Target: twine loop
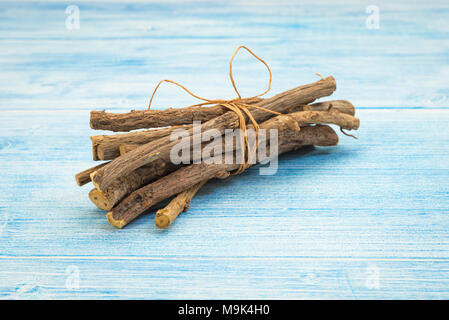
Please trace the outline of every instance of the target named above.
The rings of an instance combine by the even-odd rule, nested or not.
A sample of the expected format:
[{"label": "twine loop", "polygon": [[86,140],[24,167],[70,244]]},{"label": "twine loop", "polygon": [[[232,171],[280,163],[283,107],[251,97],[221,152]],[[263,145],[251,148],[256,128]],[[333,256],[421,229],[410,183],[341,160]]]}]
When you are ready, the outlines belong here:
[{"label": "twine loop", "polygon": [[[259,125],[252,115],[248,108],[253,108],[277,115],[281,115],[281,113],[258,106],[244,103],[235,83],[233,76],[232,66],[234,58],[240,49],[244,49],[250,53],[255,58],[265,65],[269,74],[269,81],[267,89],[263,92],[257,95],[244,99],[247,100],[257,98],[264,95],[270,91],[272,80],[272,73],[267,63],[245,46],[239,46],[231,57],[230,61],[229,76],[237,98],[228,100],[222,99],[207,99],[199,96],[193,93],[184,86],[174,81],[166,79],[160,81],[154,90],[149,103],[148,109],[149,111],[156,92],[162,83],[167,82],[175,85],[181,88],[193,97],[204,102],[188,106],[191,107],[195,107],[216,104],[220,105],[234,112],[239,117],[239,128],[241,129],[240,140],[242,158],[245,162],[232,174],[239,174],[251,166],[250,161],[255,154],[258,143],[256,134],[256,142],[253,150],[251,150],[246,132],[247,130],[245,115],[248,116],[257,134],[259,129]],[[248,149],[248,159],[246,159],[246,152]]]}]

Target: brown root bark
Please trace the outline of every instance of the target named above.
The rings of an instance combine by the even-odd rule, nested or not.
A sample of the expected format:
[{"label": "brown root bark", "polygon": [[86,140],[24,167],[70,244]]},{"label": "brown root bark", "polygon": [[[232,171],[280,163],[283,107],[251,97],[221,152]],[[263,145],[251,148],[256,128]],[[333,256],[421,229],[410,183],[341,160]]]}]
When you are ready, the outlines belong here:
[{"label": "brown root bark", "polygon": [[[140,145],[168,136],[176,129],[190,129],[192,125],[186,125],[175,127],[140,131],[122,134],[106,135],[101,135],[91,136],[93,155],[94,160],[110,160],[114,159],[120,155],[119,146],[131,144]],[[353,115],[355,114],[355,108],[349,101],[343,100],[331,100],[312,104],[309,106],[312,111],[325,111],[331,108],[346,114]],[[299,107],[294,111],[301,111],[308,107],[304,106],[303,107]]]},{"label": "brown root bark", "polygon": [[120,152],[120,155],[123,155],[139,147],[139,145],[137,144],[121,144],[119,148]]},{"label": "brown root bark", "polygon": [[[343,129],[354,130],[358,129],[359,125],[359,119],[346,114],[341,113],[337,110],[332,109],[328,111],[305,111],[297,112],[286,115],[279,116],[271,119],[261,124],[260,127],[262,129],[266,129],[268,133],[270,129],[278,128],[280,119],[288,118],[294,120],[295,124],[301,126],[313,124],[333,124],[337,125]],[[170,157],[157,159],[167,164],[171,164]],[[224,145],[221,149],[222,150],[226,149]],[[282,120],[282,123],[287,123],[286,121]],[[130,153],[135,151],[133,149]],[[206,146],[205,144],[203,148]]]},{"label": "brown root bark", "polygon": [[[174,165],[170,160],[166,161],[160,159],[150,166],[144,166],[134,171],[130,174],[120,178],[103,191],[99,191],[95,193],[101,201],[99,202],[91,198],[92,202],[97,205],[100,209],[109,210],[125,196],[135,190],[148,183],[173,171],[182,165]],[[261,124],[261,128],[266,130],[275,129],[279,129],[287,140],[289,132],[295,132],[300,129],[294,118],[287,115],[281,115],[268,120]],[[131,145],[122,145],[121,149],[124,155],[128,152],[139,146]],[[262,143],[267,140],[269,141],[268,137],[264,137],[258,143]],[[224,142],[218,141],[222,146],[221,150],[225,150]],[[233,145],[234,149],[240,150],[239,146]],[[212,142],[209,144],[213,144],[216,142]],[[214,156],[213,152],[210,156]]]},{"label": "brown root bark", "polygon": [[[146,144],[120,157],[113,160],[107,165],[92,174],[91,177],[95,187],[100,191],[104,190],[114,182],[118,178],[125,176],[138,168],[151,163],[156,160],[163,159],[168,161],[171,148],[179,142],[177,141],[170,141],[170,137],[165,137]],[[277,95],[271,98],[265,99],[255,105],[271,110],[282,113],[289,113],[293,109],[312,102],[317,99],[332,94],[336,87],[335,81],[332,76],[314,83],[292,89]],[[208,121],[201,125],[201,131],[204,133],[211,129],[215,129],[219,131],[223,134],[226,129],[232,129],[239,126],[239,118],[235,113],[230,111],[220,116]],[[250,108],[254,119],[259,122],[265,121],[273,116],[270,112]],[[201,134],[193,137],[193,141],[197,140],[202,141]],[[188,134],[193,135],[192,129],[190,129]]]},{"label": "brown root bark", "polygon": [[81,186],[82,186],[90,182],[92,180],[91,179],[90,175],[94,172],[106,165],[108,163],[103,163],[85,170],[75,175],[75,179],[78,185]]},{"label": "brown root bark", "polygon": [[[342,113],[335,109],[327,111],[302,111],[274,117],[262,123],[260,127],[268,132],[272,129],[278,129],[280,134],[286,135],[299,129],[299,126],[328,123],[337,125],[345,129],[353,130],[359,128],[359,119],[353,117],[347,114]],[[174,165],[169,158],[167,159],[159,159],[153,164],[137,169],[130,174],[120,178],[102,192],[104,198],[108,199],[108,205],[106,210],[109,210],[125,196],[131,192],[152,181],[173,171],[179,166]],[[203,145],[203,149],[207,146],[210,150],[212,145],[221,144],[220,150],[226,150],[225,141],[214,141]],[[123,148],[127,148],[125,155],[129,152],[133,152],[135,145],[124,145]],[[260,140],[259,143],[269,143],[269,134]],[[234,149],[240,150],[238,145],[233,145]],[[216,155],[212,153],[206,156],[212,157]],[[193,156],[191,153],[191,160]]]},{"label": "brown root bark", "polygon": [[325,111],[330,109],[328,108],[331,108],[339,111],[346,114],[354,116],[355,114],[355,108],[352,103],[346,100],[334,100],[330,101],[327,101],[310,104],[311,110],[316,111]]},{"label": "brown root bark", "polygon": [[90,137],[92,144],[93,156],[93,160],[111,160],[119,156],[119,146],[122,144],[126,144],[131,143],[141,145],[170,135],[175,129],[188,129],[192,126],[178,126],[174,127],[140,131],[129,133],[109,135],[96,135]]},{"label": "brown root bark", "polygon": [[[91,111],[90,124],[92,129],[108,130],[118,132],[124,132],[136,129],[149,128],[155,128],[189,124],[193,123],[193,121],[198,121],[205,122],[216,117],[220,116],[229,110],[221,105],[216,105],[211,107],[197,107],[175,108],[170,108],[162,110],[146,110],[138,111],[134,110],[128,113],[107,113],[104,111]],[[244,99],[244,103],[256,103],[264,99],[256,98]]]}]

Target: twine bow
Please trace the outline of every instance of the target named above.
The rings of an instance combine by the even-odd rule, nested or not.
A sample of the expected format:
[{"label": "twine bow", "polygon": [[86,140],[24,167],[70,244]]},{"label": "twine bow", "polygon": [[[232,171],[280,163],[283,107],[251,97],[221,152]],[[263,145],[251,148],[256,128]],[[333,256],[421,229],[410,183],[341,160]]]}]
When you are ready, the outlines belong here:
[{"label": "twine bow", "polygon": [[[230,67],[229,76],[233,87],[238,97],[230,100],[220,99],[209,99],[203,98],[193,93],[182,85],[174,81],[166,79],[160,81],[154,90],[149,103],[148,110],[150,109],[154,96],[160,85],[165,82],[173,84],[181,88],[193,97],[204,102],[188,106],[191,107],[195,107],[213,104],[218,104],[234,112],[239,117],[239,126],[241,130],[240,138],[242,158],[245,162],[232,174],[239,174],[251,166],[250,160],[255,154],[258,143],[256,134],[256,143],[254,149],[251,150],[248,139],[246,122],[245,118],[245,114],[247,115],[257,133],[259,129],[259,125],[252,115],[248,108],[253,108],[277,115],[280,115],[281,113],[258,106],[244,103],[242,98],[237,88],[233,77],[232,66],[233,60],[240,49],[245,49],[255,58],[264,64],[269,73],[269,79],[268,88],[263,92],[257,95],[244,99],[247,100],[257,98],[266,94],[271,89],[272,75],[271,71],[267,63],[245,46],[239,46],[230,59]],[[248,150],[248,159],[245,158],[246,150]]]}]

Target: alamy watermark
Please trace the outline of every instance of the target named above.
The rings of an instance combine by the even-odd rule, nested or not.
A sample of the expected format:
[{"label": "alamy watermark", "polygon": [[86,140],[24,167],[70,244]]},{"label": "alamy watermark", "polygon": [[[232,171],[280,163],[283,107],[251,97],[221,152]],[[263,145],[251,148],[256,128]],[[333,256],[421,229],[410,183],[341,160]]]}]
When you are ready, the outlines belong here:
[{"label": "alamy watermark", "polygon": [[372,290],[381,288],[380,287],[380,271],[378,267],[374,265],[371,265],[366,268],[365,288],[372,289]]},{"label": "alamy watermark", "polygon": [[368,15],[365,22],[367,30],[368,29],[379,29],[380,27],[380,9],[378,6],[374,5],[371,5],[367,6],[365,11]]},{"label": "alamy watermark", "polygon": [[8,213],[4,211],[0,211],[0,236],[5,229],[8,221]]},{"label": "alamy watermark", "polygon": [[[192,135],[188,130],[180,129],[174,130],[170,136],[170,140],[178,142],[171,148],[170,155],[170,159],[173,164],[194,164],[202,162],[208,164],[233,164],[240,165],[247,163],[252,165],[257,163],[268,164],[268,166],[259,168],[260,175],[273,175],[277,172],[279,148],[278,143],[278,129],[270,129],[268,133],[265,129],[254,130],[249,128],[246,132],[240,129],[226,129],[224,135],[217,129],[210,129],[201,133],[201,122],[194,120]],[[242,146],[246,149],[244,141],[248,141],[247,143],[248,149],[245,156],[242,152]]]},{"label": "alamy watermark", "polygon": [[65,13],[69,16],[67,16],[65,21],[65,25],[68,30],[76,30],[80,29],[80,10],[78,6],[74,5],[70,5],[66,7]]},{"label": "alamy watermark", "polygon": [[66,268],[66,273],[67,277],[66,278],[65,285],[66,289],[71,291],[74,290],[78,290],[80,287],[80,271],[78,267],[74,265],[71,265]]}]

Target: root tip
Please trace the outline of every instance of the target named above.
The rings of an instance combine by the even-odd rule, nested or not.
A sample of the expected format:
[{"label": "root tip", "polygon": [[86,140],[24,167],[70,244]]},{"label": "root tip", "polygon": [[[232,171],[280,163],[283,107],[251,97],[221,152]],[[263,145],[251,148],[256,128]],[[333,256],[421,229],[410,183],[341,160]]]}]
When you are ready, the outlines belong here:
[{"label": "root tip", "polygon": [[161,211],[158,211],[155,217],[155,224],[158,228],[163,229],[167,228],[171,223],[170,218],[165,214]]},{"label": "root tip", "polygon": [[106,216],[109,223],[113,226],[117,228],[122,229],[126,224],[125,220],[117,220],[113,218],[113,212],[111,211],[109,212],[108,212]]},{"label": "root tip", "polygon": [[111,209],[112,209],[112,207],[107,199],[102,192],[96,189],[92,189],[89,193],[89,198],[99,209],[107,211]]}]

